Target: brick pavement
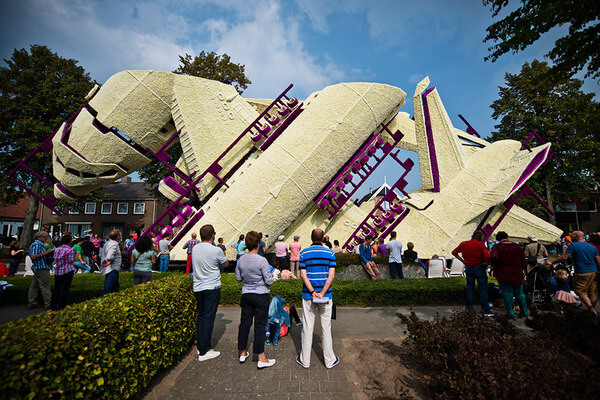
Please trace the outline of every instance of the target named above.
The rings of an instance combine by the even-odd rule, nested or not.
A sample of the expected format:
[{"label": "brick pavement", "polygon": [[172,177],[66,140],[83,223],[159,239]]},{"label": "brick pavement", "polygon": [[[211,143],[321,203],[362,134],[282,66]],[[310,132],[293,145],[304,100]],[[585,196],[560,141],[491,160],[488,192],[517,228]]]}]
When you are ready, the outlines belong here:
[{"label": "brick pavement", "polygon": [[[382,307],[372,308],[338,307],[337,318],[332,324],[335,354],[340,358],[340,364],[329,370],[324,367],[320,342],[320,325],[316,322],[310,369],[304,369],[294,361],[301,348],[300,327],[294,326],[287,337],[281,339],[277,347],[268,346],[265,351],[268,357],[277,359],[275,366],[258,371],[256,365],[257,357],[252,355],[243,365],[237,361],[237,331],[241,309],[234,307],[219,307],[213,335],[213,347],[222,353],[218,358],[202,362],[198,361],[194,347],[179,365],[156,379],[153,385],[142,398],[146,400],[171,399],[175,400],[198,399],[283,399],[287,400],[332,399],[367,399],[359,386],[352,383],[359,381],[352,367],[343,357],[344,352],[350,351],[344,343],[352,339],[375,339],[398,338],[403,335],[404,328],[396,316],[396,312],[410,313],[410,308]],[[430,318],[437,313],[448,316],[456,307],[418,307],[414,309],[420,317]]]}]

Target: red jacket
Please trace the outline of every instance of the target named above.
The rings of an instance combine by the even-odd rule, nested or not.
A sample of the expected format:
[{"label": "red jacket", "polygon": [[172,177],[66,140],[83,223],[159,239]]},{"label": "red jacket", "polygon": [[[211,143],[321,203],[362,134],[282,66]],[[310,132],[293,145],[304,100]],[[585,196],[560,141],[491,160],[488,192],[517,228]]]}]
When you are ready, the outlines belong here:
[{"label": "red jacket", "polygon": [[474,239],[470,239],[472,240],[461,242],[458,247],[451,252],[456,258],[460,252],[461,253],[466,265],[475,266],[479,266],[488,263],[491,257],[486,245],[481,242]]},{"label": "red jacket", "polygon": [[491,259],[493,267],[493,273],[498,281],[514,285],[520,285],[524,283],[524,276],[523,272],[526,266],[524,251],[518,244],[508,241],[501,241],[492,247]]}]

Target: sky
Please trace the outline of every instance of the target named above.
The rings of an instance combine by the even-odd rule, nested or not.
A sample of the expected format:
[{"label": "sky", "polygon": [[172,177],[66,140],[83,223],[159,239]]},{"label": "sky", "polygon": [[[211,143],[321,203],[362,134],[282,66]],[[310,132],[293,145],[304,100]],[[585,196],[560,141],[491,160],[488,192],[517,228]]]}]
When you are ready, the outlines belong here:
[{"label": "sky", "polygon": [[[507,12],[493,20],[490,10],[477,0],[422,0],[418,1],[390,0],[287,0],[157,0],[1,0],[0,5],[0,58],[9,59],[15,49],[27,48],[33,44],[46,45],[62,57],[76,59],[96,82],[102,83],[120,70],[145,69],[171,71],[178,67],[180,54],[198,55],[201,51],[227,53],[235,63],[243,64],[252,83],[242,95],[249,98],[274,98],[292,82],[292,96],[302,99],[328,85],[343,82],[378,82],[400,87],[407,93],[406,103],[400,110],[413,115],[412,97],[417,83],[427,75],[438,91],[451,120],[458,129],[467,130],[457,114],[462,114],[484,138],[494,131],[491,104],[498,96],[498,86],[503,86],[505,73],[518,74],[523,64],[537,58],[541,61],[564,29],[554,29],[525,51],[504,55],[495,63],[483,61],[492,43],[484,43],[485,28]],[[401,173],[394,161],[385,161],[356,194],[361,196],[385,181],[392,186]],[[408,190],[420,188],[420,177],[416,166],[408,178]],[[598,82],[586,79],[583,90],[600,94]],[[401,158],[411,157],[416,162],[416,154],[403,150]]]}]

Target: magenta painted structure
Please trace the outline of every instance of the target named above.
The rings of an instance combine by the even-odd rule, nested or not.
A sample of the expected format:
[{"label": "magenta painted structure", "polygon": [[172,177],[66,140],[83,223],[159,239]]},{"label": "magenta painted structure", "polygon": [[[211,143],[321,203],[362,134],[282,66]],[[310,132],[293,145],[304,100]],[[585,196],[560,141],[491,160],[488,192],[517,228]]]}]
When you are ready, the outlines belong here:
[{"label": "magenta painted structure", "polygon": [[[332,219],[343,206],[381,163],[392,151],[404,135],[398,129],[394,132],[389,130],[388,126],[396,115],[386,124],[383,124],[383,128],[379,131],[372,133],[344,167],[341,168],[335,176],[320,194],[316,197],[315,202],[319,207],[325,209],[329,214],[329,219]],[[383,138],[384,132],[388,133],[393,140],[391,143]],[[359,178],[358,182],[353,182],[355,175]],[[369,165],[370,160],[375,160],[374,165]],[[379,149],[381,152],[380,156],[378,153]]]},{"label": "magenta painted structure", "polygon": [[[403,162],[399,160],[398,156],[399,150],[391,155],[405,170],[403,174],[381,199],[377,203],[373,209],[361,223],[342,247],[347,251],[352,252],[357,245],[368,236],[375,238],[386,238],[408,214],[410,210],[401,204],[399,199],[394,190],[400,190],[406,197],[409,194],[404,190],[407,184],[405,178],[414,165],[414,162],[409,158]],[[386,210],[382,207],[384,202],[390,203],[390,209]],[[376,216],[379,211],[381,216]]]},{"label": "magenta painted structure", "polygon": [[[487,240],[502,221],[514,205],[522,198],[534,197],[551,215],[555,214],[543,200],[537,195],[533,189],[524,183],[532,176],[539,167],[547,164],[556,155],[548,148],[542,152],[538,153],[529,163],[511,190],[511,192],[517,190],[514,195],[510,197],[502,204],[504,210],[500,216],[493,225],[486,222],[496,207],[490,207],[476,229],[483,231],[485,240]],[[535,130],[531,129],[528,137],[523,143],[523,147],[532,152],[529,143],[535,138],[540,145],[546,142],[539,136]]]},{"label": "magenta painted structure", "polygon": [[[164,179],[163,183],[180,195],[154,222],[143,234],[154,238],[158,240],[167,234],[172,234],[179,226],[184,225],[177,232],[171,243],[174,247],[204,215],[204,210],[190,213],[191,207],[187,204],[198,198],[199,190],[197,186],[202,179],[209,174],[215,177],[219,182],[213,190],[202,199],[206,201],[223,186],[228,187],[226,181],[244,162],[250,155],[259,149],[263,152],[272,144],[295,118],[303,111],[302,107],[303,103],[294,98],[290,98],[286,95],[294,85],[291,84],[224,150],[207,169],[197,176],[193,173],[183,179],[187,183],[187,187],[180,184],[171,176]],[[220,162],[247,134],[255,144],[232,168],[225,172]],[[170,143],[166,143],[158,152],[154,153],[148,150],[153,155],[166,165],[166,159],[168,155],[163,150]]]},{"label": "magenta painted structure", "polygon": [[[40,194],[36,193],[28,186],[20,180],[18,174],[23,172],[23,170],[37,178],[45,185],[53,189],[55,185],[26,164],[41,152],[46,153],[51,152],[53,148],[52,140],[59,131],[60,127],[22,160],[9,173],[7,177],[17,185],[22,188],[31,195],[56,214],[59,215],[64,215],[55,207],[58,205],[58,201],[53,195],[48,195],[42,198]],[[65,188],[62,184],[57,184],[58,189],[64,193],[72,197],[76,197],[72,193]],[[74,120],[81,110],[80,110],[69,118],[65,125],[65,130]]]},{"label": "magenta painted structure", "polygon": [[479,138],[481,137],[479,134],[465,118],[460,114],[458,114],[459,117],[467,126],[466,132],[470,134]]}]

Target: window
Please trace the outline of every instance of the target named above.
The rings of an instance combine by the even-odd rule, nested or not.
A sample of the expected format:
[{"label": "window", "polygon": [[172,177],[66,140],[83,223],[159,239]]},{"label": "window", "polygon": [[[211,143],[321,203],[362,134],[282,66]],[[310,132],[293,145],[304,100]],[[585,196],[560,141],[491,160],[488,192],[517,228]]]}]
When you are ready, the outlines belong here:
[{"label": "window", "polygon": [[134,214],[142,214],[142,216],[145,212],[145,203],[134,203],[133,215]]},{"label": "window", "polygon": [[85,231],[86,231],[90,228],[91,224],[87,222],[83,222],[85,223],[67,223],[66,226],[66,230],[73,236],[79,235],[80,236],[84,236]]},{"label": "window", "polygon": [[121,215],[129,213],[128,212],[128,203],[118,203],[117,206],[117,214],[121,214]]},{"label": "window", "polygon": [[76,215],[79,214],[79,205],[70,205],[68,209],[68,214],[72,215]]},{"label": "window", "polygon": [[112,214],[112,203],[102,203],[101,208],[101,214]]},{"label": "window", "polygon": [[85,211],[84,209],[85,214],[95,214],[96,212],[96,203],[85,203]]},{"label": "window", "polygon": [[593,200],[589,200],[587,203],[588,211],[591,212],[596,212],[598,211],[597,202]]}]

